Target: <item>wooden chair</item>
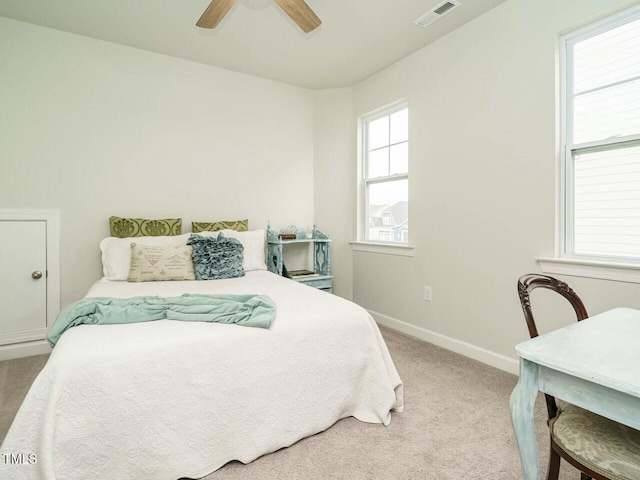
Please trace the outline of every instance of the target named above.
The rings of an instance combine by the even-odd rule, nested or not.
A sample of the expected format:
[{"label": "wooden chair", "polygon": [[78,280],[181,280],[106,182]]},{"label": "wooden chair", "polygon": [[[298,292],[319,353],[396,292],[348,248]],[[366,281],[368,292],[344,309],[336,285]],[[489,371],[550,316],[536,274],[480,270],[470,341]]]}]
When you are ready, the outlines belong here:
[{"label": "wooden chair", "polygon": [[[547,480],[558,480],[560,463],[561,457],[581,471],[581,480],[640,480],[640,432],[545,394],[550,434],[550,450]],[[577,316],[578,322],[589,317],[582,301],[567,284],[552,277],[534,274],[527,274],[518,279],[518,293],[531,338],[537,337],[538,333],[530,303],[530,292],[537,288],[545,288],[560,294],[569,301]]]}]

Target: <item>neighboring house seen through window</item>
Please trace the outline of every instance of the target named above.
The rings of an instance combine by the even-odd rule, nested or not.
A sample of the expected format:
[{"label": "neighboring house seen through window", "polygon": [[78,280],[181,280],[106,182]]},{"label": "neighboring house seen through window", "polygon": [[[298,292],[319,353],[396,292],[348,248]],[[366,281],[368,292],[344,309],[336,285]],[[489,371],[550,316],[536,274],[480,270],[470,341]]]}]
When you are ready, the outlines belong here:
[{"label": "neighboring house seen through window", "polygon": [[563,155],[563,186],[561,220],[561,253],[563,257],[611,262],[632,263],[640,262],[640,8],[635,8],[563,36],[564,61],[563,84],[563,137],[565,149]]},{"label": "neighboring house seen through window", "polygon": [[408,126],[408,106],[404,104],[363,118],[363,151],[364,171],[363,187],[364,191],[363,216],[365,223],[363,230],[365,240],[372,241],[407,243],[408,239]]}]

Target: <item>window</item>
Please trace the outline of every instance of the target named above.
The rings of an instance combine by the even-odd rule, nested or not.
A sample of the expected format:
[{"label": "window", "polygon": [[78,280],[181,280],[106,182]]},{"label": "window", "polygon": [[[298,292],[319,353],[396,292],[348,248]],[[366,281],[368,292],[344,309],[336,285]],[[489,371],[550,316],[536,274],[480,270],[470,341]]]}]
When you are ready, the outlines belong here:
[{"label": "window", "polygon": [[363,181],[364,199],[362,216],[364,220],[363,235],[366,241],[408,243],[408,106],[403,104],[366,117],[363,120]]},{"label": "window", "polygon": [[563,37],[564,70],[563,75],[563,137],[565,147],[563,157],[563,174],[561,256],[577,259],[625,263],[640,263],[640,9],[634,8]]}]

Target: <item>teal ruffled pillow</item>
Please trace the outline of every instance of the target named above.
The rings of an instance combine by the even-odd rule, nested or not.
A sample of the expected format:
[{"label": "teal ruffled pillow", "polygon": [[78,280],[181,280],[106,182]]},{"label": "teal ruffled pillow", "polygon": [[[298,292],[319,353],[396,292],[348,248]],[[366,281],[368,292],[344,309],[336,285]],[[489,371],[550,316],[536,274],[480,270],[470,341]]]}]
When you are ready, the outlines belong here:
[{"label": "teal ruffled pillow", "polygon": [[243,253],[244,247],[238,240],[225,237],[223,233],[220,233],[217,238],[206,237],[192,234],[187,243],[193,247],[193,256],[194,271],[196,280],[205,280],[231,278],[244,276],[245,273],[242,265],[243,261]]}]

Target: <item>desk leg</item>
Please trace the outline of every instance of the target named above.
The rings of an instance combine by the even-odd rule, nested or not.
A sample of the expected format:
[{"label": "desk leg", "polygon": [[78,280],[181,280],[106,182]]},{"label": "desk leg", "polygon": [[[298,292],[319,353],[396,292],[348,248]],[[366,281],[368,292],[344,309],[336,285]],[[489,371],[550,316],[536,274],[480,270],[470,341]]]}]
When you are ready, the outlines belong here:
[{"label": "desk leg", "polygon": [[534,406],[538,391],[538,366],[533,363],[521,358],[520,363],[520,375],[519,380],[510,398],[510,410],[515,434],[519,448],[525,480],[540,480],[540,473],[538,453],[534,425]]}]

